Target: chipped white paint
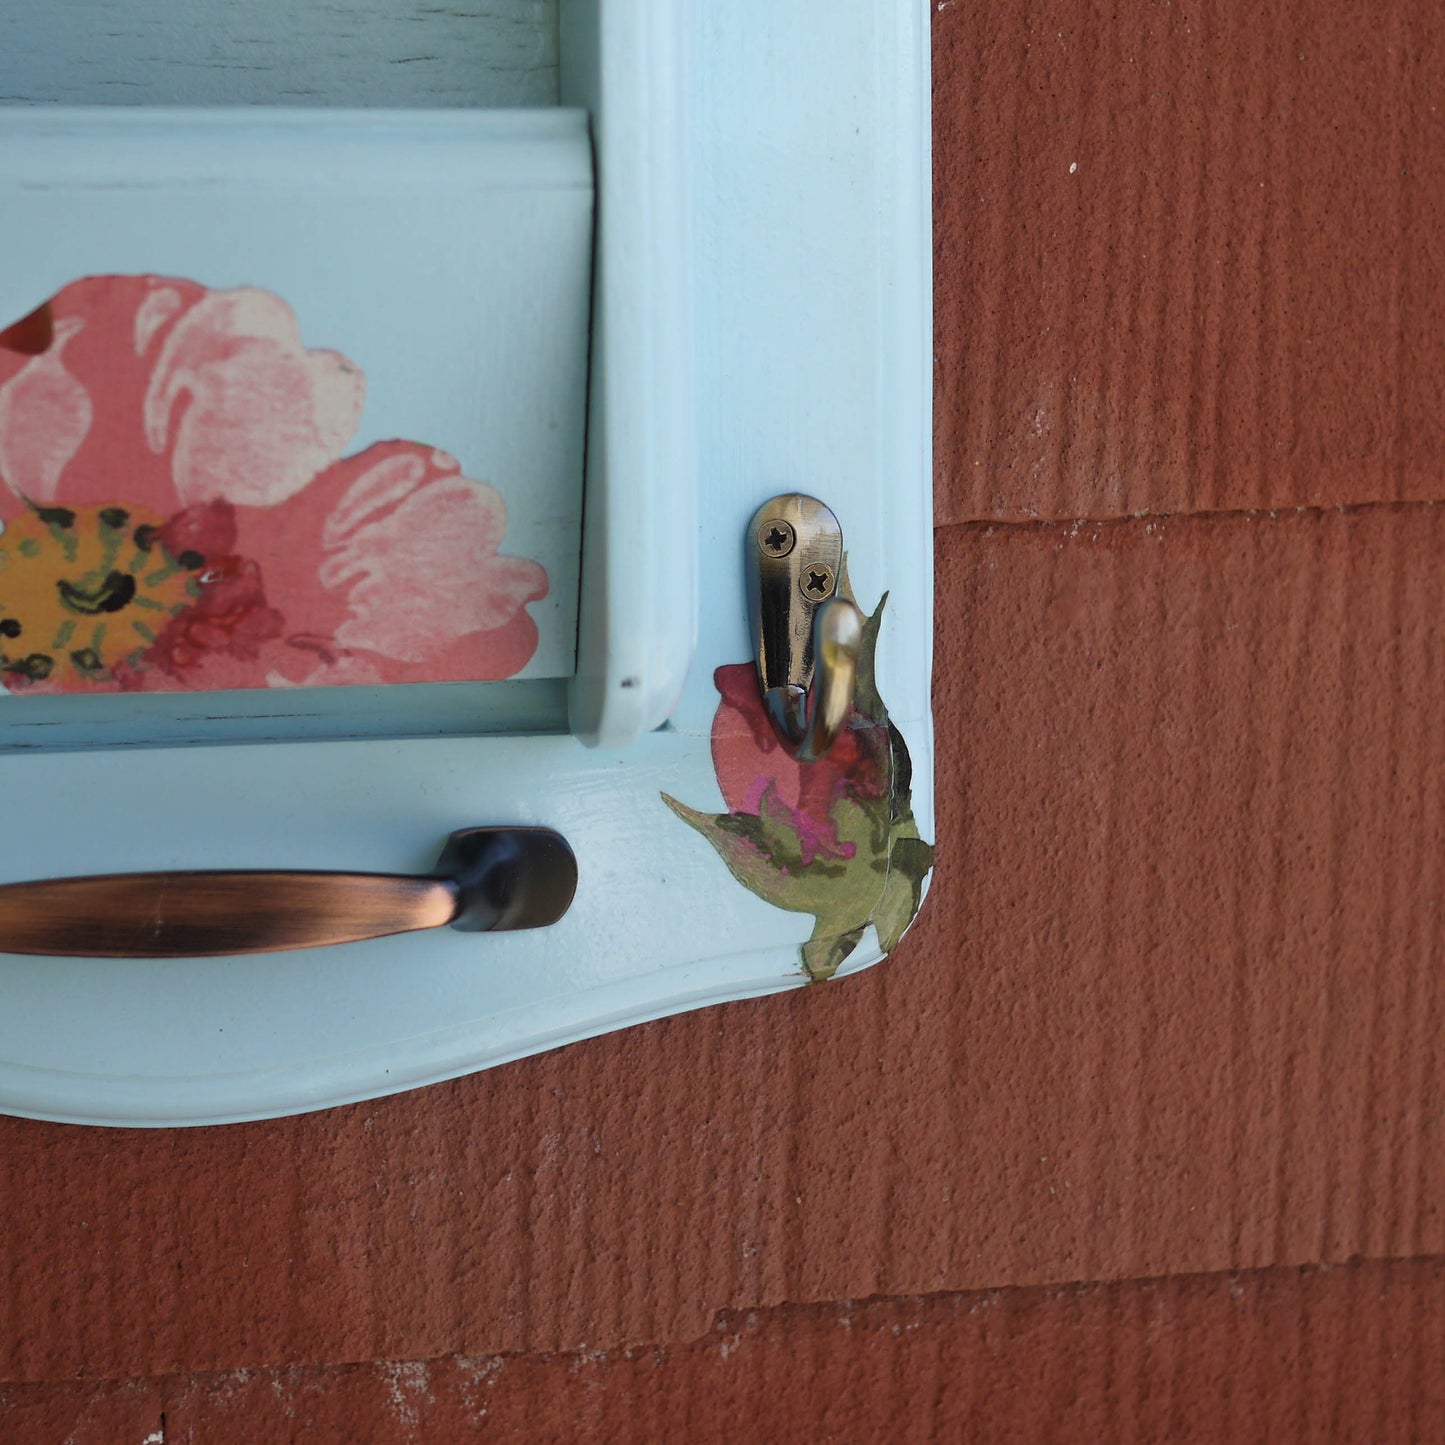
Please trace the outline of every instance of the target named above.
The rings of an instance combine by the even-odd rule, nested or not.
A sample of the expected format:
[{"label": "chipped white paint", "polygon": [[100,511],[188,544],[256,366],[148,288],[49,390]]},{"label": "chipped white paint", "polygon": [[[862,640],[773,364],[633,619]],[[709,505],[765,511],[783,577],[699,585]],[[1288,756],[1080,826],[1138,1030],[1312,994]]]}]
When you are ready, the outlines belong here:
[{"label": "chipped white paint", "polygon": [[419,1423],[421,1406],[434,1405],[435,1400],[431,1387],[429,1364],[425,1361],[396,1362],[377,1363],[376,1369],[386,1384],[389,1404],[397,1421],[409,1430],[415,1429]]},{"label": "chipped white paint", "polygon": [[505,1369],[506,1359],[502,1356],[461,1357],[454,1358],[453,1363],[460,1377],[459,1388],[462,1399],[473,1424],[479,1424],[489,1416],[489,1406],[484,1394],[480,1399],[479,1392],[490,1393]]}]

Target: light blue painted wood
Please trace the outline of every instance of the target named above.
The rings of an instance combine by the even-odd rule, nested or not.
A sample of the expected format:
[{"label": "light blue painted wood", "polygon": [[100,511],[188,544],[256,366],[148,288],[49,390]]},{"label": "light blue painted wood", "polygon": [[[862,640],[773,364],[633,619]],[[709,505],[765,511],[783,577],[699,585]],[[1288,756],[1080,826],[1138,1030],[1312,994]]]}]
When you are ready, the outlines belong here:
[{"label": "light blue painted wood", "polygon": [[284,105],[407,107],[543,106],[556,103],[558,91],[557,0],[214,0],[14,0],[0,8],[0,104],[135,105]]},{"label": "light blue painted wood", "polygon": [[[662,105],[623,107],[639,127],[629,142],[643,163],[660,133],[678,140],[680,197],[652,194],[666,219],[680,203],[693,247],[685,269],[692,326],[678,355],[689,403],[687,476],[697,475],[699,651],[671,725],[624,748],[589,750],[572,737],[382,740],[0,756],[0,789],[11,821],[0,854],[0,880],[132,869],[256,867],[424,872],[454,827],[529,822],[558,827],[576,847],[581,878],[575,908],[554,928],[502,937],[430,932],[306,954],[195,961],[0,960],[0,1109],[105,1124],[199,1123],[291,1112],[413,1087],[660,1015],[797,985],[810,917],[777,909],[738,886],[707,842],[668,812],[662,791],[705,811],[723,809],[707,736],[717,705],[713,668],[748,658],[741,529],[764,497],[795,486],[825,496],[845,526],[854,588],[865,607],[892,590],[879,649],[879,686],[914,755],[913,804],[924,838],[933,838],[929,664],[932,642],[927,2],[840,0],[825,15],[805,0],[735,0],[705,7],[678,0],[601,0],[601,32],[615,16],[623,34],[665,8],[676,25],[675,73],[645,91]],[[870,930],[843,971],[870,966],[882,954]],[[599,172],[604,213],[610,173]],[[605,83],[591,103],[608,108]]]},{"label": "light blue painted wood", "polygon": [[567,686],[562,678],[498,682],[251,690],[204,694],[115,694],[99,696],[42,696],[4,704],[6,712],[0,723],[0,752],[164,747],[206,744],[378,738],[553,734],[567,731]]},{"label": "light blue painted wood", "polygon": [[586,107],[593,117],[599,188],[587,455],[587,502],[576,674],[569,704],[572,731],[592,744],[619,747],[667,720],[681,697],[697,642],[697,480],[693,401],[691,255],[687,225],[688,159],[682,122],[686,90],[683,11],[687,7],[655,0],[562,0],[563,100]]},{"label": "light blue painted wood", "polygon": [[[464,112],[129,111],[0,108],[0,318],[17,319],[70,282],[87,275],[152,274],[181,277],[218,289],[258,285],[290,303],[308,346],[339,350],[366,374],[366,408],[344,454],[354,457],[372,443],[403,437],[453,454],[466,475],[496,487],[508,510],[502,552],[538,561],[548,571],[549,594],[527,608],[538,629],[538,648],[519,676],[526,680],[567,677],[575,671],[592,259],[593,174],[587,116],[571,109]],[[265,716],[268,737],[455,733],[465,712],[453,693],[417,685],[400,702],[373,688],[348,689],[344,700],[319,697],[325,689],[268,690],[264,701],[224,694],[211,701],[0,697],[0,747],[84,744],[104,746],[234,737],[240,719]],[[480,733],[507,724],[548,731],[556,721],[547,689],[506,694],[502,683],[469,691]]]}]

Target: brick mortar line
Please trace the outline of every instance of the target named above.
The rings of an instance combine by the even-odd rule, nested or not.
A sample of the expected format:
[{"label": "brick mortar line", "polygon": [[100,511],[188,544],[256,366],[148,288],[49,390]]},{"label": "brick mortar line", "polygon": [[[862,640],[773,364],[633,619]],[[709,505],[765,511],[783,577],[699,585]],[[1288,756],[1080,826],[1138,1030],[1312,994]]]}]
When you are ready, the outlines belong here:
[{"label": "brick mortar line", "polygon": [[0,1399],[9,1393],[58,1385],[93,1386],[153,1386],[165,1393],[166,1387],[291,1373],[328,1374],[377,1368],[445,1365],[454,1361],[485,1365],[492,1362],[605,1363],[643,1354],[687,1350],[737,1332],[736,1325],[753,1331],[766,1321],[791,1314],[803,1318],[842,1312],[857,1313],[876,1306],[950,1304],[1027,1296],[1072,1300],[1101,1291],[1140,1287],[1158,1289],[1176,1285],[1302,1279],[1312,1276],[1392,1266],[1445,1266],[1445,1253],[1395,1256],[1357,1256],[1346,1260],[1211,1271],[896,1294],[882,1294],[825,1300],[787,1300],[763,1306],[729,1306],[715,1312],[712,1326],[701,1335],[683,1339],[623,1341],[607,1347],[543,1351],[514,1350],[471,1354],[457,1352],[429,1357],[397,1357],[327,1361],[291,1361],[146,1375],[69,1375],[18,1380],[0,1380]]},{"label": "brick mortar line", "polygon": [[1266,508],[1211,509],[1187,511],[1151,511],[1103,516],[1058,516],[1031,518],[995,517],[968,517],[934,521],[935,534],[953,530],[972,530],[1044,531],[1088,527],[1122,527],[1140,523],[1178,522],[1220,520],[1277,520],[1304,517],[1309,518],[1386,511],[1407,512],[1432,510],[1445,504],[1445,499],[1359,502],[1329,506],[1313,505]]}]

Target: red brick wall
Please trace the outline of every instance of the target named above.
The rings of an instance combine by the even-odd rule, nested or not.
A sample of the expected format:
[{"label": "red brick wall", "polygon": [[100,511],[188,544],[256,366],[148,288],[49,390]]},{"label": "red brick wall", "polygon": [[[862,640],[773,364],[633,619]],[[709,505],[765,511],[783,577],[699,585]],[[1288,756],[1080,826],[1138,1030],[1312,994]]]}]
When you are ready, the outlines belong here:
[{"label": "red brick wall", "polygon": [[655,1024],[403,1097],[295,1120],[181,1133],[102,1132],[0,1119],[0,1439],[100,1441],[166,1441],[667,1440],[1419,1440],[1445,1437],[1445,639],[1445,251],[1445,10],[1434,0],[943,0],[936,13],[939,874],[920,923],[893,961],[855,979]]}]

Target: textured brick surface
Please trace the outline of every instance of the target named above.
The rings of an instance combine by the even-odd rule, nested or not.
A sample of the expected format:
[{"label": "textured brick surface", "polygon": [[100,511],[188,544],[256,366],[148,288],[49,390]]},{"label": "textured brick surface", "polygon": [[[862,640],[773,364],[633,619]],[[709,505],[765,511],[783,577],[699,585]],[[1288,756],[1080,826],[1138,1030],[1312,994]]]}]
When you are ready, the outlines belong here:
[{"label": "textured brick surface", "polygon": [[1436,95],[1445,61],[1445,8],[1431,0],[1155,0],[962,0],[936,8],[935,81],[938,504],[940,521],[1341,504],[1445,496],[1445,112]]},{"label": "textured brick surface", "polygon": [[1445,678],[1437,622],[1445,612],[1445,509],[1406,507],[1333,514],[947,530],[937,542],[941,615],[966,619],[937,654],[941,867],[919,928],[889,964],[838,984],[677,1018],[408,1096],[289,1121],[199,1131],[116,1133],[0,1120],[0,1378],[29,1379],[615,1346],[698,1338],[722,1308],[1445,1252],[1445,1118],[1439,1108],[1445,1037],[1440,931],[1445,918]]},{"label": "textured brick surface", "polygon": [[45,1429],[70,1417],[42,1410],[62,1398],[98,1399],[102,1392],[86,1386],[13,1387],[0,1395],[18,1428],[4,1437],[18,1445],[72,1439],[141,1442],[163,1417],[165,1445],[211,1445],[224,1441],[405,1445],[435,1441],[559,1442],[765,1441],[772,1445],[811,1442],[1065,1442],[1131,1440],[1146,1442],[1418,1442],[1445,1437],[1445,1267],[1438,1260],[1358,1264],[1344,1268],[839,1303],[727,1315],[702,1339],[651,1348],[544,1356],[501,1356],[231,1372],[109,1387],[104,1397],[148,1402],[122,1430],[67,1436]]},{"label": "textured brick surface", "polygon": [[165,1445],[165,1432],[162,1382],[137,1380],[113,1381],[74,1380],[28,1385],[0,1385],[0,1437],[9,1445],[110,1445]]}]

